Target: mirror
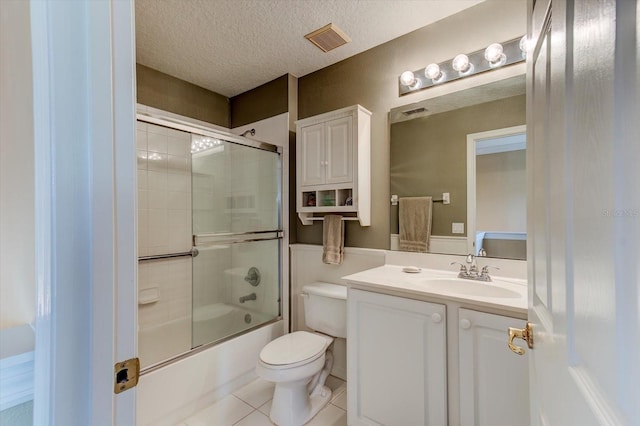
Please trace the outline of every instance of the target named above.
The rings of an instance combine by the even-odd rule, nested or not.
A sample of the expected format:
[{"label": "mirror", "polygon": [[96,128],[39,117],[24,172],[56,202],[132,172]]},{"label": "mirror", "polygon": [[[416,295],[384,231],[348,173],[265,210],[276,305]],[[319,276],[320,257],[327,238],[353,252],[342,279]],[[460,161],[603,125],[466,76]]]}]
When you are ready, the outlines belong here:
[{"label": "mirror", "polygon": [[[431,234],[428,252],[448,254],[487,254],[485,256],[525,260],[526,256],[526,187],[525,134],[526,130],[525,81],[524,74],[511,78],[392,109],[389,116],[391,141],[390,154],[390,193],[398,198],[428,196],[433,197]],[[399,231],[398,204],[391,201],[391,250],[397,250],[399,246]]]}]

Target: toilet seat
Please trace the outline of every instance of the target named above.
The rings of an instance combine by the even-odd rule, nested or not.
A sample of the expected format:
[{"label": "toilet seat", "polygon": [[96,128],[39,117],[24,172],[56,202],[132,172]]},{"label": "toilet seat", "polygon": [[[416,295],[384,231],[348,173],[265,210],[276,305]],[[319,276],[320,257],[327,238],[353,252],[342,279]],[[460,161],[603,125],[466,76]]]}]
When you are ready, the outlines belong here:
[{"label": "toilet seat", "polygon": [[296,331],[296,332],[284,335],[274,340],[265,346],[260,353],[259,357],[261,362],[266,366],[273,369],[285,369],[292,368],[312,362],[325,354],[327,348],[333,340],[331,337],[304,331]]}]

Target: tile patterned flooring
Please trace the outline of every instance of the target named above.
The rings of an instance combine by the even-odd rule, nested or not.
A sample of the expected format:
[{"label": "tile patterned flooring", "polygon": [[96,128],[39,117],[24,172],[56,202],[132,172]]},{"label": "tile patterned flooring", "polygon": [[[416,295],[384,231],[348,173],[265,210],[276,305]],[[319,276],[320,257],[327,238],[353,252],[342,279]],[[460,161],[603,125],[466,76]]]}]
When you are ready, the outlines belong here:
[{"label": "tile patterned flooring", "polygon": [[[269,418],[269,414],[274,385],[261,379],[257,379],[252,382],[178,424],[177,426],[269,426],[273,425]],[[306,426],[347,426],[347,399],[346,382],[333,376],[329,376],[326,383],[333,393],[330,403],[324,407]]]}]

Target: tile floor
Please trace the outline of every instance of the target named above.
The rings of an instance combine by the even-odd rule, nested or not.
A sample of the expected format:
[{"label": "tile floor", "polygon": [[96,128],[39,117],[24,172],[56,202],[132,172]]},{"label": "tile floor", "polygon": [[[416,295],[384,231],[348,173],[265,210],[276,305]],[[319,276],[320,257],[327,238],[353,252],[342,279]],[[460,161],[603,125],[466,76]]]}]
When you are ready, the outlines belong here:
[{"label": "tile floor", "polygon": [[[274,385],[261,379],[257,379],[252,382],[178,424],[177,426],[270,426],[274,424],[268,419]],[[347,401],[346,382],[333,376],[329,376],[326,383],[333,393],[330,403],[324,407],[306,426],[347,426]]]}]

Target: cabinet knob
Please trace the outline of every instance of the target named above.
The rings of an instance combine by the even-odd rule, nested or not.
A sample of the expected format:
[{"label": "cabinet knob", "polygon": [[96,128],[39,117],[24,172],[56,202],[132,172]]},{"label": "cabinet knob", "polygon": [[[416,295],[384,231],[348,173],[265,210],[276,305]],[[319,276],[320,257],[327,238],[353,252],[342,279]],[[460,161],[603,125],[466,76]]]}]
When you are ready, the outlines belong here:
[{"label": "cabinet knob", "polygon": [[471,322],[467,319],[461,319],[460,322],[460,327],[465,330],[471,328]]},{"label": "cabinet knob", "polygon": [[442,320],[442,316],[438,313],[433,313],[431,317],[433,322],[436,323],[440,323]]}]

